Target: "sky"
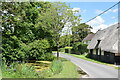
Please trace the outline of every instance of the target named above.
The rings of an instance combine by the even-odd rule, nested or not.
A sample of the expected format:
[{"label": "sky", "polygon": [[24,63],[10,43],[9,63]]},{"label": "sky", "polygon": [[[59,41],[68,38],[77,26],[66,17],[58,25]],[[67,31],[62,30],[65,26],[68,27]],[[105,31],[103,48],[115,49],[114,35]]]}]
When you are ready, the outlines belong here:
[{"label": "sky", "polygon": [[45,1],[56,2],[60,1],[61,2],[118,2],[120,0],[38,0],[41,1]]},{"label": "sky", "polygon": [[[66,4],[69,4],[72,9],[73,7],[73,10],[78,10],[79,12],[78,14],[82,15],[81,16],[81,23],[83,23],[87,22],[87,21],[101,13],[117,3],[118,2],[66,2]],[[85,24],[87,24],[93,27],[93,29],[91,31],[95,33],[97,31],[100,29],[104,29],[118,22],[118,5],[114,7],[105,13],[103,15],[99,16],[91,21],[87,23]]]}]

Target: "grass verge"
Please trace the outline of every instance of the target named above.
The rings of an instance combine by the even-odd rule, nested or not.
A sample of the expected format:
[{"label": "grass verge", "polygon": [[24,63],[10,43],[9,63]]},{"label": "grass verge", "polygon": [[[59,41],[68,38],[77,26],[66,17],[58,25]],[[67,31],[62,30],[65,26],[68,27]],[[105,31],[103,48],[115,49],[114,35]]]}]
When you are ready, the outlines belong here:
[{"label": "grass verge", "polygon": [[[44,60],[44,65],[43,67],[43,61],[37,61],[37,63],[23,63],[19,64],[17,63],[13,63],[9,66],[8,66],[5,64],[2,65],[2,73],[3,73],[2,77],[5,78],[77,78],[79,77],[79,73],[77,71],[77,66],[75,65],[71,62],[63,58],[59,58],[59,60],[57,60],[57,57],[55,60],[51,62],[45,61]],[[45,66],[49,66],[49,68],[47,69],[43,69],[44,66],[45,68]],[[48,65],[47,65],[49,62],[50,66]],[[36,70],[37,67],[37,72]]]},{"label": "grass verge", "polygon": [[120,70],[120,67],[116,67],[114,68]]},{"label": "grass verge", "polygon": [[77,66],[71,62],[67,60],[66,61],[63,57],[62,59],[63,67],[62,71],[58,74],[55,75],[49,78],[80,78],[80,75],[77,71]]},{"label": "grass verge", "polygon": [[118,67],[113,64],[106,63],[92,59],[86,57],[86,55],[78,55],[74,54],[62,53],[63,54],[71,55],[72,56],[82,59],[96,63],[101,64],[102,64],[114,67],[116,69],[120,69],[120,67]]}]

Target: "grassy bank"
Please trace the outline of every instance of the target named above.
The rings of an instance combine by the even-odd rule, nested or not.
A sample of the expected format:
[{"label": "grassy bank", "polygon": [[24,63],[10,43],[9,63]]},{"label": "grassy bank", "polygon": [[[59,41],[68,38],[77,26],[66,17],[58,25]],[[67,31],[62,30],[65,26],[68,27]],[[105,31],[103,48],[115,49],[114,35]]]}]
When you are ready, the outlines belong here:
[{"label": "grassy bank", "polygon": [[62,61],[63,65],[63,69],[60,73],[55,75],[49,78],[80,78],[80,75],[77,71],[77,66],[75,65],[71,62],[67,60],[63,60],[65,61]]},{"label": "grassy bank", "polygon": [[120,68],[117,67],[113,64],[106,63],[92,59],[86,57],[86,55],[79,55],[66,53],[62,53],[65,54],[70,55],[75,57],[89,61],[100,64],[111,66],[115,68],[116,69],[120,69]]},{"label": "grassy bank", "polygon": [[1,68],[0,66],[0,80],[2,79],[2,75]]},{"label": "grassy bank", "polygon": [[5,78],[78,78],[80,77],[77,71],[77,66],[72,63],[69,61],[63,58],[59,58],[59,60],[55,59],[56,60],[49,62],[51,61],[37,61],[34,63],[12,63],[12,64],[8,66],[5,64],[2,65],[2,75],[3,73],[2,77]]},{"label": "grassy bank", "polygon": [[120,67],[115,67],[115,69],[119,69],[120,71]]}]

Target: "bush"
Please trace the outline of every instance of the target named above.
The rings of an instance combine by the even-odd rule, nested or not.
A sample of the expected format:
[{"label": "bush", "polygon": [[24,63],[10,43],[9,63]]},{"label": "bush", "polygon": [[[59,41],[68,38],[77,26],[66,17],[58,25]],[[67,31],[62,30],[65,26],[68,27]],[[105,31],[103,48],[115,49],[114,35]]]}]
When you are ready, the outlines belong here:
[{"label": "bush", "polygon": [[52,53],[46,53],[44,54],[40,57],[37,59],[44,60],[51,61],[55,59],[55,57],[56,56],[52,55]]},{"label": "bush", "polygon": [[61,72],[63,68],[62,63],[60,60],[54,60],[51,65],[51,72],[52,70],[53,74],[57,74]]},{"label": "bush", "polygon": [[27,78],[25,77],[30,78],[38,78],[39,76],[35,70],[33,66],[29,66],[26,64],[20,64],[16,65],[16,70],[17,74],[21,75],[18,77]]},{"label": "bush", "polygon": [[90,58],[90,54],[88,54],[84,57]]},{"label": "bush", "polygon": [[65,47],[65,53],[70,53],[68,52],[72,53],[71,52],[72,47]]},{"label": "bush", "polygon": [[[15,63],[15,62],[9,65],[8,65],[4,63],[3,63],[1,67],[2,71],[2,77],[7,78],[46,78],[51,76],[55,74],[57,74],[61,72],[63,68],[62,63],[60,60],[54,60],[52,63],[50,68],[42,71],[35,71],[34,67],[29,65],[25,63],[20,63],[22,64],[18,63]],[[61,59],[62,61],[66,59]]]},{"label": "bush", "polygon": [[32,66],[28,66],[27,64],[23,64],[13,63],[8,66],[6,65],[8,64],[3,63],[1,67],[2,69],[2,76],[6,78],[39,78],[39,75],[38,74]]},{"label": "bush", "polygon": [[[53,57],[49,54],[47,53],[50,53],[50,45],[48,40],[44,39],[40,40],[34,40],[34,41],[27,44],[22,42],[19,42],[18,47],[19,45],[19,48],[15,49],[9,45],[8,44],[4,45],[3,44],[3,48],[1,48],[0,49],[2,49],[2,54],[4,55],[2,55],[4,60],[6,60],[6,62],[11,62],[20,60],[21,61],[25,61],[26,59],[29,60],[34,59],[35,60],[39,58],[40,60],[40,58],[43,59],[47,57],[45,56],[49,56],[50,58],[48,59],[52,60]],[[11,51],[6,51],[9,50]],[[7,48],[4,48],[5,47]]]},{"label": "bush", "polygon": [[88,47],[88,45],[81,42],[78,42],[73,45],[72,53],[79,54],[83,54],[88,52],[87,45]]},{"label": "bush", "polygon": [[61,52],[65,52],[65,48],[60,48],[59,51]]}]

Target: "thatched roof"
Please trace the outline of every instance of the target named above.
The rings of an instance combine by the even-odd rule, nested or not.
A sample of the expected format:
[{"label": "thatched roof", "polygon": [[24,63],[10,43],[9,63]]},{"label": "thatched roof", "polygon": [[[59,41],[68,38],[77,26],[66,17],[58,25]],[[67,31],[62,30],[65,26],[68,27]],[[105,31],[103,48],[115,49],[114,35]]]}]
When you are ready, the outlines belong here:
[{"label": "thatched roof", "polygon": [[92,38],[93,38],[95,34],[89,34],[82,40],[85,41],[92,40]]},{"label": "thatched roof", "polygon": [[[118,52],[118,39],[119,41],[118,36],[118,31],[119,27],[118,29],[118,24],[114,24],[116,25],[113,25],[103,30],[101,30],[97,31],[95,35],[91,41],[87,48],[90,49],[95,49],[97,47],[104,51],[112,52],[113,53],[120,53],[120,52]],[[99,42],[100,40],[100,44]]]}]

